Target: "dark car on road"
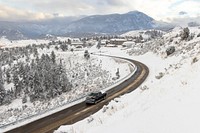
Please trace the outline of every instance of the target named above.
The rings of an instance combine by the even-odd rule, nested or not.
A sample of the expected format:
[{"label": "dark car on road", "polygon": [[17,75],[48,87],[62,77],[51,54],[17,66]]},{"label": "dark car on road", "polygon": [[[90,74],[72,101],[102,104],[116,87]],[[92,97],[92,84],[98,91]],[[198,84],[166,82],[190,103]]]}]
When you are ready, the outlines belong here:
[{"label": "dark car on road", "polygon": [[86,102],[85,100],[86,104],[95,104],[105,99],[107,94],[106,93],[98,92],[94,92],[90,93],[86,98]]}]

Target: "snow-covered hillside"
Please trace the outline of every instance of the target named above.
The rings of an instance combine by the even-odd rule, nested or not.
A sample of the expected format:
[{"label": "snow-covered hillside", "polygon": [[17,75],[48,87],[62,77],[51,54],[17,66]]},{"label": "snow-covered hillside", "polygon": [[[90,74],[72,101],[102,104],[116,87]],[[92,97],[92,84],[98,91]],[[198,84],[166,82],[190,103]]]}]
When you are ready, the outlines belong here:
[{"label": "snow-covered hillside", "polygon": [[165,32],[164,31],[156,30],[152,30],[154,29],[150,30],[135,30],[127,32],[121,35],[123,37],[128,37],[126,36],[131,37],[140,37],[140,36],[144,39],[146,40],[162,36]]},{"label": "snow-covered hillside", "polygon": [[[4,71],[0,71],[2,76],[0,79],[1,83],[0,94],[0,127],[10,123],[29,118],[37,117],[63,106],[74,100],[82,98],[91,92],[101,90],[114,84],[130,74],[133,70],[128,62],[118,59],[94,55],[90,55],[89,59],[84,58],[84,49],[77,51],[71,51],[70,47],[67,48],[68,50],[63,51],[60,45],[39,44],[35,45],[29,45],[23,41],[19,41],[22,45],[18,45],[18,48],[8,44],[1,49],[1,69]],[[65,85],[63,92],[60,85]],[[119,76],[115,75],[118,70],[119,72]],[[52,52],[56,55],[53,58]],[[57,80],[56,75],[60,75]],[[56,81],[61,79],[64,81]],[[44,84],[48,81],[48,85]],[[52,89],[52,92],[47,91]],[[54,77],[51,75],[55,73]],[[44,89],[48,87],[48,90]],[[36,89],[40,88],[40,90]]]},{"label": "snow-covered hillside", "polygon": [[22,47],[32,44],[36,44],[37,45],[42,44],[46,44],[50,42],[50,40],[39,40],[41,39],[35,40],[30,39],[28,40],[15,40],[11,41],[9,40],[5,37],[1,37],[0,40],[0,47]]},{"label": "snow-covered hillside", "polygon": [[[195,133],[200,132],[199,122],[200,118],[199,112],[200,96],[199,82],[200,76],[200,61],[199,63],[200,55],[200,29],[197,27],[193,28],[188,28],[190,32],[186,39],[183,35],[183,28],[176,28],[162,37],[145,43],[137,44],[128,50],[121,50],[118,48],[103,48],[104,53],[107,54],[122,56],[140,61],[146,64],[150,70],[150,74],[147,80],[135,91],[115,99],[102,109],[93,115],[83,120],[72,125],[62,126],[54,133],[68,132],[69,133],[103,133],[101,132],[109,133],[113,132],[117,133],[121,132],[132,133],[167,133],[171,132],[176,133]],[[175,46],[175,52],[167,55],[166,51],[171,46]]]},{"label": "snow-covered hillside", "polygon": [[8,22],[0,21],[0,27],[2,27],[0,30],[0,37],[5,36],[6,36],[10,39],[19,39],[32,38],[43,37],[43,35],[47,34],[58,35],[62,35],[62,36],[67,34],[71,36],[75,35],[76,36],[90,35],[94,35],[97,33],[102,34],[102,35],[106,33],[120,33],[132,30],[141,29],[150,29],[154,27],[157,23],[154,19],[147,15],[141,12],[137,11],[133,11],[123,14],[118,14],[96,15],[85,16],[67,17],[56,17],[56,18],[44,21],[38,21],[36,22],[34,21],[26,23]]}]

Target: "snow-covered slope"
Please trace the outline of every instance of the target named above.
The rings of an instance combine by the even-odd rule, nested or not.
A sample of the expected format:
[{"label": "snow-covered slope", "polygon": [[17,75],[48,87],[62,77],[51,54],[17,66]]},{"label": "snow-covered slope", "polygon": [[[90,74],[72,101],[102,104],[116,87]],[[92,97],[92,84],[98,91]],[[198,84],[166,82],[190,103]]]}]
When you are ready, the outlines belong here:
[{"label": "snow-covered slope", "polygon": [[154,19],[147,15],[141,12],[137,11],[133,11],[123,14],[119,14],[97,15],[88,16],[66,17],[57,17],[53,19],[42,21],[25,22],[21,23],[17,22],[8,22],[0,21],[0,37],[5,36],[10,39],[12,40],[32,38],[32,39],[44,37],[44,35],[49,34],[61,36],[69,35],[72,36],[95,35],[96,35],[96,33],[102,34],[107,33],[113,33],[117,34],[125,32],[132,30],[148,29],[157,28],[162,29],[170,26],[161,25],[159,21],[154,21]]},{"label": "snow-covered slope", "polygon": [[140,37],[141,35],[142,38],[147,40],[148,39],[156,38],[161,36],[166,32],[159,30],[155,30],[151,29],[153,30],[135,30],[127,32],[121,35],[123,37]]},{"label": "snow-covered slope", "polygon": [[[175,28],[172,32],[165,34],[162,38],[139,45],[141,46],[136,45],[135,47],[143,46],[143,49],[137,48],[140,51],[144,50],[144,52],[130,53],[131,55],[126,54],[127,51],[122,51],[116,48],[104,49],[107,54],[117,55],[138,60],[146,64],[150,70],[150,74],[147,80],[135,91],[115,99],[116,100],[111,101],[109,105],[105,106],[97,113],[73,125],[61,126],[55,133],[67,132],[72,133],[72,132],[81,133],[98,133],[102,132],[109,133],[113,132],[117,133],[121,132],[132,133],[134,132],[139,133],[167,133],[171,132],[176,133],[195,133],[200,132],[199,122],[200,118],[199,114],[200,110],[199,106],[200,102],[200,91],[199,87],[200,71],[200,62],[198,61],[200,58],[200,37],[197,37],[200,32],[200,29],[196,28],[190,28],[190,36],[195,36],[187,40],[182,40],[179,33],[182,32],[183,28]],[[176,50],[173,54],[168,56],[164,54],[167,47],[172,45],[175,46]],[[132,50],[131,48],[128,53]]]},{"label": "snow-covered slope", "polygon": [[141,12],[137,11],[132,11],[134,12],[131,12],[123,14],[118,14],[100,15],[95,15],[86,17],[79,20],[75,22],[70,24],[67,28],[70,32],[74,32],[99,33],[117,33],[124,32],[132,30],[146,29],[150,29],[153,28],[154,23],[152,18]]},{"label": "snow-covered slope", "polygon": [[9,40],[5,37],[1,37],[0,40],[0,47],[8,47],[6,48],[13,47],[22,47],[32,44],[37,44],[35,45],[43,44],[47,44],[51,41],[49,40],[44,40],[40,39],[36,40],[31,39],[25,40],[15,40],[11,41]]},{"label": "snow-covered slope", "polygon": [[[48,45],[47,42],[41,40],[35,41],[32,40],[16,41],[11,42],[4,38],[2,38],[2,42],[5,44],[4,48],[9,52],[17,47],[22,46],[19,48],[30,48],[34,47],[38,54],[36,58],[31,52],[27,52],[28,57],[32,60],[38,59],[38,62],[44,55],[51,55],[54,50],[55,54],[56,63],[60,63],[64,68],[68,80],[72,89],[68,91],[63,92],[55,97],[48,100],[42,99],[30,100],[29,93],[24,91],[25,87],[21,86],[22,93],[18,97],[10,98],[8,96],[2,97],[9,100],[9,103],[4,104],[3,102],[0,106],[0,131],[1,133],[1,128],[6,130],[11,125],[21,124],[25,120],[30,120],[39,118],[49,114],[49,112],[55,112],[67,105],[72,102],[77,102],[75,101],[85,98],[83,97],[94,91],[99,91],[117,83],[131,73],[132,73],[133,69],[130,63],[122,60],[109,57],[100,56],[94,55],[90,55],[89,59],[84,58],[84,49],[77,51],[70,51],[70,45],[68,50],[64,51],[60,49],[55,49],[56,46],[61,47],[58,45]],[[2,63],[2,69],[5,71],[15,66],[16,71],[18,67],[17,62],[25,63],[29,63],[26,56],[22,56],[25,53],[21,53],[16,54],[17,59],[13,63],[12,60],[8,66],[6,62]],[[3,86],[0,91],[7,91],[11,90],[16,93],[17,88],[12,77],[10,82],[7,82],[5,72],[3,72],[2,77],[3,81],[1,85]],[[33,46],[27,44],[32,42],[38,44]],[[44,47],[41,48],[40,43],[46,43]],[[24,95],[28,96],[26,102],[24,102]],[[2,60],[6,60],[7,56],[3,58],[4,56],[0,56]],[[1,49],[2,55],[5,54],[4,49]],[[58,38],[64,41],[68,38]],[[119,76],[115,74],[119,70]],[[29,83],[31,82],[31,79],[27,78]],[[48,92],[46,91],[41,93],[44,94]],[[7,124],[11,124],[8,127]],[[9,44],[13,42],[14,44]],[[14,45],[16,43],[19,45]],[[50,70],[47,72],[50,73]],[[17,56],[20,54],[21,56]],[[48,80],[48,84],[50,83]],[[37,96],[38,94],[34,95]],[[11,69],[10,71],[12,73]]]}]

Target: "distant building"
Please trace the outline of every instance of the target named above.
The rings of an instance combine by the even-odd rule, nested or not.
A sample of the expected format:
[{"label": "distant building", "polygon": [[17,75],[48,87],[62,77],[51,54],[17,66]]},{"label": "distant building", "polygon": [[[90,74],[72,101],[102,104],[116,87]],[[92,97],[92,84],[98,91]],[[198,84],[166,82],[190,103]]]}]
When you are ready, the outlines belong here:
[{"label": "distant building", "polygon": [[89,46],[92,46],[98,43],[98,41],[91,39],[87,41],[86,40],[86,44]]},{"label": "distant building", "polygon": [[71,41],[71,45],[76,45],[74,46],[81,45],[82,47],[83,44],[82,40],[81,42],[79,38],[72,38]]},{"label": "distant building", "polygon": [[84,47],[81,45],[78,45],[75,47],[80,49]]},{"label": "distant building", "polygon": [[121,45],[128,40],[124,39],[111,39],[110,42],[112,44]]},{"label": "distant building", "polygon": [[126,42],[125,42],[121,45],[124,47],[130,48],[136,44],[134,41],[128,41]]},{"label": "distant building", "polygon": [[80,42],[80,39],[78,38],[71,38],[71,41],[74,42]]},{"label": "distant building", "polygon": [[79,41],[81,42],[71,42],[71,45],[83,45],[83,42]]},{"label": "distant building", "polygon": [[101,45],[105,45],[109,43],[109,40],[104,40],[106,39],[102,40],[101,41]]},{"label": "distant building", "polygon": [[105,47],[117,47],[117,45],[115,44],[106,44]]}]

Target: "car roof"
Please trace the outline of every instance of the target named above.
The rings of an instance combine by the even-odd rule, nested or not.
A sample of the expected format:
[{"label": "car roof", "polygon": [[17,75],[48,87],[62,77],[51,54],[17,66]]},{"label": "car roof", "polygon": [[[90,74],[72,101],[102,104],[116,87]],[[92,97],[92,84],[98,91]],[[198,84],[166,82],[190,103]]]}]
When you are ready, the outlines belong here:
[{"label": "car roof", "polygon": [[101,91],[97,92],[91,92],[90,95],[95,95],[102,92],[99,92]]}]

